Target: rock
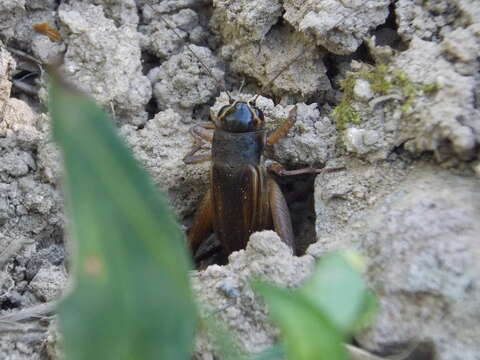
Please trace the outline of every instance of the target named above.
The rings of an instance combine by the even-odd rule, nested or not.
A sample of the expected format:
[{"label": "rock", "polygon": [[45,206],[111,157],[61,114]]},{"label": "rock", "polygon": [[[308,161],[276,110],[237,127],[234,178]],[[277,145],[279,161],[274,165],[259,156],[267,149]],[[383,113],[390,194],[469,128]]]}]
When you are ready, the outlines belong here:
[{"label": "rock", "polygon": [[13,177],[17,177],[27,175],[30,169],[31,168],[35,168],[35,164],[34,160],[31,155],[27,152],[17,151],[14,150],[5,154],[0,165],[0,173],[5,172],[9,175]]},{"label": "rock", "polygon": [[193,140],[189,133],[189,125],[185,124],[181,115],[170,109],[159,113],[147,123],[143,129],[139,130],[130,125],[124,125],[120,130],[121,134],[132,149],[135,156],[149,173],[152,177],[155,184],[168,195],[172,208],[178,217],[182,219],[191,214],[193,209],[205,192],[208,179],[208,161],[202,164],[188,165],[184,164],[183,159],[190,150],[193,144]]},{"label": "rock", "polygon": [[[276,233],[269,231],[252,234],[246,249],[231,254],[229,258],[229,264],[224,266],[212,265],[205,270],[193,273],[193,285],[196,296],[199,300],[203,317],[215,314],[218,322],[231,332],[233,338],[241,351],[250,354],[255,354],[271,346],[278,335],[278,331],[269,323],[264,306],[255,294],[250,286],[250,281],[254,279],[266,281],[281,286],[292,288],[298,287],[312,271],[314,266],[313,257],[305,256],[300,258],[292,256],[290,249],[282,242]],[[203,359],[207,356],[214,356],[215,352],[205,333],[197,341],[194,358]]]},{"label": "rock", "polygon": [[[41,177],[37,163],[38,145],[47,140],[46,117],[40,116],[25,102],[17,98],[10,97],[11,84],[9,80],[15,73],[15,63],[20,64],[20,68],[24,67],[23,59],[14,61],[4,47],[0,43],[0,229],[0,247],[2,255],[1,267],[9,280],[7,293],[2,293],[1,306],[3,310],[13,308],[23,308],[38,304],[42,300],[48,300],[58,295],[65,284],[66,275],[56,273],[57,268],[43,267],[49,263],[35,260],[52,259],[52,249],[41,259],[34,255],[42,253],[42,246],[47,247],[52,242],[61,245],[63,224],[59,191],[51,184],[46,184]],[[42,337],[44,333],[27,330],[21,330],[22,337],[18,336],[19,332],[9,333],[5,332],[0,341],[0,352],[3,357],[11,359],[40,359]],[[18,24],[19,44],[24,34],[27,19],[16,19]],[[32,2],[31,6],[41,6],[46,3]],[[27,21],[35,21],[42,11],[37,14]],[[55,264],[63,266],[63,260],[57,260]],[[30,38],[34,32],[30,29]],[[32,328],[25,324],[25,328]]]},{"label": "rock", "polygon": [[[192,45],[191,49],[203,63],[203,65],[192,54],[189,49],[184,48],[180,54],[171,57],[159,67],[154,68],[149,72],[148,77],[153,84],[153,92],[158,104],[159,108],[164,109],[171,108],[188,118],[196,105],[205,104],[215,93],[224,74],[218,65],[218,61],[208,48]],[[210,75],[209,71],[213,74],[214,78]],[[209,70],[205,69],[205,65]]]},{"label": "rock", "polygon": [[[165,21],[160,19],[156,20],[152,19],[148,25],[141,27],[141,31],[145,35],[142,39],[142,47],[161,59],[167,58],[180,51],[182,46],[192,32],[199,27],[199,21],[197,13],[191,9],[183,9],[173,15],[169,15],[165,14],[161,15]],[[175,26],[172,30],[169,26]],[[169,27],[165,22],[167,20]]]},{"label": "rock", "polygon": [[[2,108],[5,107],[4,102],[10,97],[11,85],[9,78],[11,74],[15,69],[16,63],[8,51],[4,48],[2,43],[0,41],[0,103],[2,106]],[[5,115],[2,116],[5,117]]]},{"label": "rock", "polygon": [[[480,124],[477,120],[480,115],[480,111],[475,108],[474,99],[475,78],[461,75],[441,56],[441,48],[433,43],[414,38],[411,42],[409,49],[398,56],[395,61],[395,66],[400,69],[411,79],[420,84],[436,84],[438,90],[430,97],[417,98],[412,114],[403,122],[402,137],[407,140],[405,147],[413,153],[420,153],[426,151],[433,151],[439,162],[448,161],[452,156],[467,160],[477,155],[475,149],[480,142]],[[423,66],[426,62],[430,66]]]},{"label": "rock", "polygon": [[442,34],[451,30],[450,24],[454,23],[455,19],[459,16],[459,10],[455,3],[459,1],[453,1],[443,0],[422,4],[418,3],[414,0],[400,0],[396,3],[395,12],[397,18],[398,30],[399,35],[406,41],[410,40],[414,37],[437,42],[441,39]]},{"label": "rock", "polygon": [[7,40],[14,36],[14,26],[19,19],[21,17],[25,15],[25,0],[5,0],[0,3],[0,22],[2,26],[0,30],[0,34]]},{"label": "rock", "polygon": [[39,117],[24,101],[14,98],[9,98],[3,106],[3,122],[0,122],[0,135],[5,136],[0,141],[2,145],[12,149],[17,146],[21,149],[30,151],[34,150],[37,144],[45,135],[38,129],[39,125]]},{"label": "rock", "polygon": [[[27,16],[18,17],[15,26],[15,48],[28,49],[33,45],[31,44],[43,39],[49,39],[46,35],[39,33],[33,29],[34,25],[47,22],[49,26],[58,30],[56,24],[57,14],[53,7],[51,8],[40,9],[35,11],[29,11]],[[52,46],[53,52],[58,48],[56,44]],[[44,49],[44,52],[48,52],[48,49]],[[25,60],[21,58],[19,60],[23,62]],[[49,42],[53,44],[55,43]]]},{"label": "rock", "polygon": [[283,17],[299,31],[312,35],[317,43],[332,52],[338,54],[349,54],[353,52],[358,48],[369,31],[384,23],[388,15],[389,0],[382,0],[373,2],[366,0],[357,1],[354,5],[347,5],[346,2],[338,0],[329,0],[320,2],[312,1],[286,0],[284,6],[286,11]]},{"label": "rock", "polygon": [[118,0],[114,1],[108,0],[89,0],[85,2],[91,3],[95,5],[100,5],[103,9],[106,17],[114,20],[117,27],[125,25],[137,26],[139,21],[138,11],[137,6],[135,0]]},{"label": "rock", "polygon": [[370,100],[373,96],[373,93],[369,82],[363,79],[358,79],[355,84],[354,89],[353,89],[355,97],[360,100],[366,101]]},{"label": "rock", "polygon": [[280,0],[263,0],[257,1],[245,0],[241,1],[231,0],[213,0],[214,11],[212,21],[224,38],[225,42],[233,43],[243,41],[248,38],[251,41],[259,41],[263,40],[272,27],[282,15],[282,8]]},{"label": "rock", "polygon": [[37,273],[30,283],[29,286],[30,289],[41,301],[46,302],[57,300],[61,294],[66,285],[67,280],[67,276],[62,266],[56,266],[52,265],[48,267],[42,267]]},{"label": "rock", "polygon": [[109,108],[113,107],[115,114],[124,122],[129,122],[137,125],[145,122],[146,118],[145,106],[151,97],[151,86],[149,80],[142,73],[140,42],[140,34],[129,24],[123,25],[117,28],[112,20],[105,18],[101,7],[83,3],[72,3],[72,5],[62,4],[58,11],[59,18],[67,33],[68,48],[65,57],[63,67],[70,79],[98,101]]},{"label": "rock", "polygon": [[273,94],[281,96],[287,94],[293,95],[297,101],[304,101],[317,92],[325,92],[330,90],[331,86],[326,74],[327,70],[322,60],[322,53],[314,51],[315,45],[307,41],[303,36],[287,27],[272,28],[260,46],[250,41],[236,48],[229,44],[222,48],[223,57],[231,62],[234,70],[256,79],[262,86],[260,95]]},{"label": "rock", "polygon": [[51,184],[56,184],[60,183],[62,171],[62,167],[61,158],[59,151],[55,143],[50,139],[46,139],[40,142],[38,149],[37,165],[43,179],[47,182]]},{"label": "rock", "polygon": [[350,127],[345,131],[344,138],[345,144],[347,151],[354,153],[361,154],[365,154],[371,151],[378,149],[378,145],[379,135],[377,132],[371,130],[359,129],[354,127]]},{"label": "rock", "polygon": [[480,51],[480,23],[478,24],[472,25],[465,29],[461,28],[455,30],[448,34],[440,45],[447,56],[457,61],[455,68],[461,75],[474,76],[480,70],[480,65],[477,59],[477,55]]},{"label": "rock", "polygon": [[[387,355],[398,346],[419,343],[433,343],[433,351],[440,360],[451,359],[474,359],[480,350],[475,339],[480,332],[480,328],[475,320],[480,314],[480,275],[480,268],[477,260],[480,253],[480,246],[477,240],[480,229],[480,198],[477,194],[478,179],[459,176],[426,166],[415,169],[400,183],[390,185],[383,180],[382,191],[377,195],[370,190],[368,197],[377,196],[376,200],[369,206],[366,198],[364,207],[357,207],[346,217],[341,217],[342,211],[337,208],[339,202],[349,201],[351,190],[331,192],[332,184],[345,185],[345,175],[332,174],[329,182],[316,189],[317,233],[320,241],[309,248],[308,253],[314,256],[320,256],[326,251],[349,247],[355,248],[365,256],[368,263],[367,278],[370,285],[379,297],[380,309],[372,327],[358,336],[357,341],[365,348],[376,353]],[[357,177],[357,181],[375,181],[376,176],[368,171]],[[339,226],[334,229],[328,227],[325,223],[332,223],[332,217]]]},{"label": "rock", "polygon": [[31,45],[33,53],[39,60],[46,64],[56,64],[60,62],[66,50],[66,46],[64,42],[60,42],[56,43],[52,42],[47,36],[43,36],[39,33],[33,40]]},{"label": "rock", "polygon": [[[326,91],[331,89],[329,81],[326,75],[326,69],[321,59],[322,53],[316,52],[314,43],[299,33],[286,26],[278,27],[272,27],[281,15],[281,7],[278,0],[262,0],[261,2],[246,0],[241,2],[236,1],[217,1],[215,9],[211,22],[214,30],[221,35],[225,44],[221,50],[222,57],[226,60],[231,61],[233,70],[254,78],[263,85],[262,91],[279,95],[294,93],[298,101],[304,100],[318,91]],[[259,41],[252,41],[252,38]]]}]

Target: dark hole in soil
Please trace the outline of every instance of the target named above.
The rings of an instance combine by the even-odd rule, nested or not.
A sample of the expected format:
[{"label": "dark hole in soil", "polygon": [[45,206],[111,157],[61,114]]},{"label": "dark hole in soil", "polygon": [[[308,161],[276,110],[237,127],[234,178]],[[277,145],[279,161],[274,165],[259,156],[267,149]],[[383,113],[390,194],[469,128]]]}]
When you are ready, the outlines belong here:
[{"label": "dark hole in soil", "polygon": [[431,342],[423,342],[418,345],[406,359],[407,360],[434,360],[437,358],[435,348],[433,343]]},{"label": "dark hole in soil", "polygon": [[141,55],[142,71],[143,75],[147,75],[150,70],[160,65],[161,62],[159,58],[155,55],[151,53],[146,51],[142,51]]},{"label": "dark hole in soil", "polygon": [[295,254],[300,256],[304,254],[309,245],[316,241],[315,222],[314,199],[314,187],[315,175],[309,174],[285,177],[276,177],[275,179],[279,185],[286,199],[289,209],[296,241]]},{"label": "dark hole in soil", "polygon": [[389,14],[384,24],[380,25],[372,31],[372,35],[376,35],[376,44],[379,46],[383,46],[387,45],[391,47],[396,50],[401,51],[408,49],[408,44],[402,40],[398,33],[398,27],[396,19],[395,8],[396,0],[389,5]]},{"label": "dark hole in soil", "polygon": [[9,296],[5,297],[0,301],[0,310],[7,310],[19,308],[21,304],[20,299],[16,297],[12,297]]},{"label": "dark hole in soil", "polygon": [[[146,106],[146,110],[148,114],[148,120],[152,119],[159,111],[158,105],[156,100],[153,96],[149,101]],[[139,126],[139,130],[140,129],[144,127],[144,124],[143,124]]]}]

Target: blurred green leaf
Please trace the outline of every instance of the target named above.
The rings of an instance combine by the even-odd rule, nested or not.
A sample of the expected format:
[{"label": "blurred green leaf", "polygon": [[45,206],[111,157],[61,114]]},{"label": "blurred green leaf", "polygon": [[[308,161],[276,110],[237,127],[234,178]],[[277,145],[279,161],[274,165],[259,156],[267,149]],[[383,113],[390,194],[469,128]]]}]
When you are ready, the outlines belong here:
[{"label": "blurred green leaf", "polygon": [[366,327],[371,324],[377,312],[378,308],[378,304],[376,296],[368,290],[365,294],[364,300],[357,319],[353,327],[353,331],[356,331]]},{"label": "blurred green leaf", "polygon": [[287,354],[287,358],[291,360],[341,360],[346,359],[346,353],[342,342],[343,338],[340,333],[325,315],[305,299],[303,295],[297,292],[291,292],[260,283],[255,283],[254,287],[263,297],[267,305],[271,316],[280,327],[283,337]]},{"label": "blurred green leaf", "polygon": [[92,101],[57,80],[51,84],[50,107],[53,124],[53,134],[61,149],[66,171],[65,189],[72,234],[76,242],[74,265],[75,289],[61,305],[60,320],[64,336],[67,360],[88,359],[188,359],[191,353],[195,323],[195,311],[188,278],[189,261],[184,246],[184,240],[164,200],[157,192],[145,173],[139,166],[116,134],[105,113]]},{"label": "blurred green leaf", "polygon": [[[346,353],[343,343],[344,338],[352,331],[366,325],[373,315],[376,309],[375,297],[368,291],[359,271],[364,267],[362,258],[351,252],[329,254],[323,257],[317,266],[313,275],[302,288],[290,292],[257,282],[252,285],[264,298],[272,319],[280,326],[287,354],[289,360],[346,359]],[[267,353],[258,358],[263,359],[277,359],[282,353]]]},{"label": "blurred green leaf", "polygon": [[284,347],[280,344],[277,344],[263,351],[259,354],[254,357],[253,360],[283,360],[285,357],[285,351]]},{"label": "blurred green leaf", "polygon": [[325,256],[319,262],[313,275],[300,291],[308,300],[329,317],[333,324],[344,333],[346,333],[354,328],[364,309],[367,288],[359,272],[354,268],[355,263],[351,261],[350,257],[340,253],[333,253]]}]

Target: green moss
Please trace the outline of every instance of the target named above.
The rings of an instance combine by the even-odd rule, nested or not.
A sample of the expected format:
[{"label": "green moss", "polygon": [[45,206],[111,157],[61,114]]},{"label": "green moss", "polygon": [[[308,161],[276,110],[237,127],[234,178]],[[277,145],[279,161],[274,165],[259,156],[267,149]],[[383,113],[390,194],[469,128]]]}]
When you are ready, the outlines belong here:
[{"label": "green moss", "polygon": [[358,75],[357,73],[349,72],[346,78],[340,81],[340,87],[343,92],[342,101],[335,107],[331,113],[335,121],[336,127],[338,131],[344,131],[348,123],[352,123],[356,124],[360,123],[360,117],[357,111],[351,105],[354,98],[354,88]]},{"label": "green moss", "polygon": [[439,89],[437,84],[433,83],[424,85],[420,88],[424,93],[428,95],[432,95],[436,93]]},{"label": "green moss", "polygon": [[381,95],[386,95],[392,89],[392,85],[389,74],[389,70],[388,66],[384,64],[381,64],[377,66],[370,69],[361,71],[360,73],[360,77],[366,80],[370,83],[372,91]]},{"label": "green moss", "polygon": [[392,82],[395,87],[399,90],[404,97],[405,101],[400,108],[403,112],[410,110],[412,106],[418,91],[418,87],[415,86],[404,72],[397,70],[394,74]]},{"label": "green moss", "polygon": [[340,87],[343,92],[344,92],[344,96],[347,95],[353,97],[353,91],[357,78],[358,78],[355,73],[349,72],[346,78],[340,81]]},{"label": "green moss", "polygon": [[358,79],[363,79],[369,82],[372,90],[376,95],[381,96],[393,93],[398,93],[405,99],[400,108],[402,112],[407,112],[412,108],[415,98],[420,90],[427,94],[431,94],[438,91],[438,87],[434,84],[418,86],[413,83],[404,72],[399,70],[392,72],[389,66],[385,64],[380,64],[374,67],[366,65],[362,70],[355,72],[348,72],[346,78],[340,82],[340,87],[343,92],[342,100],[334,109],[331,114],[334,118],[337,130],[342,131],[346,128],[348,123],[359,124],[361,120],[360,116],[353,106],[354,98],[354,87]]},{"label": "green moss", "polygon": [[360,117],[357,111],[347,102],[342,100],[342,101],[332,112],[332,116],[334,117],[337,130],[341,131],[345,130],[347,123],[360,124]]}]

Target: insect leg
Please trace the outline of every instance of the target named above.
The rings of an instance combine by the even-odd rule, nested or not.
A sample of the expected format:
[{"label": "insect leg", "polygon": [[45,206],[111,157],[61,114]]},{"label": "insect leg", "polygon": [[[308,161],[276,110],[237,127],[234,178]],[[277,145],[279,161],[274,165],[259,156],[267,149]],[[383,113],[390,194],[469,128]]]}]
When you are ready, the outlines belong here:
[{"label": "insect leg", "polygon": [[267,145],[272,145],[282,138],[285,137],[288,132],[293,126],[296,123],[297,109],[295,105],[289,112],[289,114],[287,120],[282,123],[267,139]]},{"label": "insect leg", "polygon": [[193,138],[194,136],[195,143],[191,151],[185,156],[183,160],[185,164],[194,164],[202,162],[211,160],[211,154],[194,155],[199,151],[203,149],[203,145],[207,142],[212,142],[213,138],[213,133],[209,132],[210,129],[214,129],[215,125],[212,123],[203,123],[203,124],[192,126],[189,131]]},{"label": "insect leg", "polygon": [[206,161],[210,161],[211,159],[211,154],[207,154],[195,155],[199,150],[203,149],[202,145],[200,144],[196,144],[192,149],[183,159],[183,162],[187,165],[200,163]]},{"label": "insect leg", "polygon": [[201,124],[195,125],[191,127],[189,131],[192,136],[196,140],[202,141],[203,140],[211,143],[213,139],[213,133],[207,130],[211,130],[215,128],[215,125],[212,123],[203,123]]},{"label": "insect leg", "polygon": [[213,205],[211,196],[211,192],[212,191],[208,190],[201,202],[195,214],[192,226],[188,234],[188,246],[192,253],[194,255],[201,243],[207,239],[209,235],[213,232]]},{"label": "insect leg", "polygon": [[279,176],[288,176],[304,174],[311,174],[315,173],[316,174],[344,170],[346,167],[319,168],[315,168],[309,167],[293,170],[287,170],[279,163],[272,160],[266,160],[266,166],[268,171],[275,174]]},{"label": "insect leg", "polygon": [[268,194],[274,229],[285,244],[286,243],[294,252],[294,235],[289,210],[284,196],[275,180],[269,177],[267,181]]}]

